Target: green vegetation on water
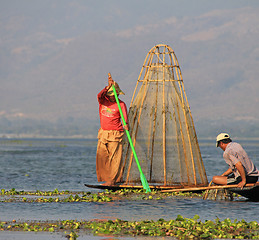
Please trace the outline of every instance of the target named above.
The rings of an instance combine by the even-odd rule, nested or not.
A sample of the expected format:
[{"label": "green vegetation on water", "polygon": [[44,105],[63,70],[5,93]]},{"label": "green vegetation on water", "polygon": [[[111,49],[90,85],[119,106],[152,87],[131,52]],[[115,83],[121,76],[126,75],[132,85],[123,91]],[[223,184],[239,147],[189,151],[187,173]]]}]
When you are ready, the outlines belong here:
[{"label": "green vegetation on water", "polygon": [[44,231],[51,232],[70,232],[67,236],[71,239],[76,239],[79,234],[87,234],[92,233],[95,235],[108,235],[121,236],[125,235],[134,236],[172,236],[181,239],[211,239],[215,238],[220,239],[220,238],[237,239],[259,239],[259,227],[258,223],[254,221],[250,222],[226,219],[221,222],[218,218],[214,221],[207,221],[203,222],[199,220],[199,216],[197,214],[193,219],[185,218],[180,215],[175,219],[167,221],[160,219],[157,221],[125,221],[118,219],[114,221],[111,220],[105,221],[98,220],[94,221],[87,221],[67,220],[61,221],[17,222],[14,220],[11,222],[0,222],[0,230],[5,231],[27,231],[40,232]]},{"label": "green vegetation on water", "polygon": [[202,194],[188,193],[189,192],[183,193],[180,192],[176,193],[162,193],[158,191],[153,191],[146,195],[145,190],[141,189],[136,190],[132,189],[126,189],[115,191],[106,191],[97,193],[85,192],[58,191],[58,188],[53,191],[40,191],[38,190],[34,192],[22,191],[16,191],[14,188],[10,190],[1,189],[0,196],[0,202],[110,202],[116,200],[120,198],[134,200],[159,200],[168,197],[174,196],[195,197],[202,197]]},{"label": "green vegetation on water", "polygon": [[[53,221],[23,221],[19,222],[15,220],[8,222],[0,221],[0,231],[8,231],[59,232],[65,232],[68,239],[76,239],[81,234],[107,235],[120,236],[128,235],[129,236],[168,236],[175,237],[179,239],[220,239],[224,238],[231,239],[259,239],[259,224],[255,221],[249,222],[236,220],[232,221],[228,218],[224,220],[215,219],[215,221],[207,220],[204,222],[201,221],[199,216],[195,215],[192,219],[183,217],[179,214],[176,219],[167,221],[163,219],[156,221],[151,220],[139,221],[127,221],[118,219],[114,221],[110,220],[80,221],[75,220]],[[169,197],[175,197],[202,198],[203,194],[191,193],[162,193],[158,191],[153,191],[147,195],[143,189],[137,190],[131,190],[127,189],[116,191],[107,191],[95,193],[87,192],[81,192],[59,191],[56,189],[53,191],[37,191],[33,192],[17,191],[14,188],[10,190],[1,189],[0,198],[0,202],[25,202],[27,203],[34,202],[107,202],[121,200],[151,200],[155,201],[161,199]]]},{"label": "green vegetation on water", "polygon": [[[34,192],[24,191],[18,191],[13,188],[10,190],[1,189],[0,194],[0,202],[48,202],[109,202],[123,198],[123,200],[159,200],[175,196],[176,197],[202,198],[205,192],[198,193],[190,192],[173,192],[163,193],[157,190],[153,190],[149,193],[145,193],[145,190],[141,189],[125,189],[114,191],[107,191],[95,193],[87,192],[82,192],[60,191],[57,188],[53,191],[40,191],[38,190]],[[237,193],[232,195],[238,198]]]}]

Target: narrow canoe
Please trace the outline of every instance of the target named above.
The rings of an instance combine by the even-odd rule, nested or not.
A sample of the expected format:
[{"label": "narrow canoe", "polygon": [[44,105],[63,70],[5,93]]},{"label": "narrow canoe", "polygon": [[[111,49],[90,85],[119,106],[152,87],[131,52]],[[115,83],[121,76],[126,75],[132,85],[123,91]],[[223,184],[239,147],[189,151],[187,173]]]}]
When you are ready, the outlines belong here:
[{"label": "narrow canoe", "polygon": [[[154,186],[150,185],[150,189],[156,190],[160,190],[162,192],[201,192],[206,190],[219,189],[226,189],[234,193],[236,193],[253,201],[259,201],[259,182],[258,182],[254,184],[248,184],[242,189],[237,187],[237,185],[213,185],[211,186],[193,187],[169,186]],[[85,186],[89,188],[104,189],[110,190],[114,191],[124,189],[142,189],[144,188],[140,185],[130,185],[122,184],[120,185],[106,186],[98,184],[97,185],[89,184],[85,184]]]},{"label": "narrow canoe", "polygon": [[249,199],[250,200],[255,201],[259,201],[259,183],[256,185],[242,188],[244,189],[236,188],[229,188],[228,190],[234,193],[236,193],[244,197]]},{"label": "narrow canoe", "polygon": [[[104,189],[116,191],[116,190],[127,189],[143,189],[143,186],[141,185],[130,185],[122,184],[118,185],[106,186],[98,184],[97,185],[91,184],[84,184],[85,186],[89,188]],[[183,187],[179,186],[173,186],[175,187],[169,186],[150,186],[150,189],[157,190],[161,190],[172,189],[172,188],[176,189],[180,189]]]}]

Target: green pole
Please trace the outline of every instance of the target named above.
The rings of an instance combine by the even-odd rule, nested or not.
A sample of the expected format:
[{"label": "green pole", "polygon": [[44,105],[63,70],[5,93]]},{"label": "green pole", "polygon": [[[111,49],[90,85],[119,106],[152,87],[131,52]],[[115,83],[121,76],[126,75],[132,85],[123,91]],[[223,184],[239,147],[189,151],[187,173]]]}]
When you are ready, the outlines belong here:
[{"label": "green pole", "polygon": [[[146,178],[142,171],[137,155],[133,144],[131,138],[129,131],[125,129],[132,151],[136,162],[140,173],[140,177],[143,187],[146,191],[147,193],[151,191]],[[124,117],[123,114],[119,101],[114,85],[112,85],[112,87],[116,101],[116,102],[118,106],[122,121],[124,126],[126,125],[126,122]]]}]

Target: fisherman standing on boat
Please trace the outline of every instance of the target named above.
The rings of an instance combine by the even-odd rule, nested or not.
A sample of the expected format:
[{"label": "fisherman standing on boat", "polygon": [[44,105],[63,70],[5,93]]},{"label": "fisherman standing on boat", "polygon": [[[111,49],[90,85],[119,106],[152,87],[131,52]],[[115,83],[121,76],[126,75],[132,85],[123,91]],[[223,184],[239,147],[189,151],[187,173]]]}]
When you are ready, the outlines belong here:
[{"label": "fisherman standing on boat", "polygon": [[127,109],[126,105],[123,101],[119,100],[122,111],[125,119],[126,125],[124,126],[122,125],[121,118],[118,106],[113,92],[112,85],[114,85],[118,96],[123,93],[116,82],[112,78],[111,74],[108,72],[108,85],[104,89],[100,91],[98,95],[100,123],[101,127],[98,133],[98,141],[96,157],[96,167],[97,179],[99,182],[106,181],[101,185],[109,186],[113,185],[117,182],[120,182],[121,180],[123,169],[121,158],[122,158],[122,141],[124,133],[124,129],[128,130],[128,126]]},{"label": "fisherman standing on boat", "polygon": [[222,133],[217,136],[216,143],[216,147],[220,147],[224,151],[223,156],[224,159],[229,166],[229,169],[220,176],[213,176],[212,182],[219,185],[234,184],[238,184],[238,188],[239,187],[243,188],[247,183],[256,183],[258,179],[259,173],[258,169],[256,167],[253,163],[249,158],[247,154],[240,144],[232,141],[228,133]]}]

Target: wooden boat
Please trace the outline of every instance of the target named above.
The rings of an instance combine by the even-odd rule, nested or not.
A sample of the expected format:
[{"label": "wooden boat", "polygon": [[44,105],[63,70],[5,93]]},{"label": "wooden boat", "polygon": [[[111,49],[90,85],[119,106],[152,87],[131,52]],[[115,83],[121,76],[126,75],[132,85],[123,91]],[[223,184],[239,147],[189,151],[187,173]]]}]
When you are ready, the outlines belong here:
[{"label": "wooden boat", "polygon": [[252,186],[247,186],[242,189],[238,188],[229,188],[228,190],[234,193],[236,193],[244,197],[249,199],[250,200],[255,201],[259,201],[259,182],[257,182],[256,185]]},{"label": "wooden boat", "polygon": [[[216,185],[201,187],[192,187],[170,186],[163,186],[159,185],[159,186],[150,185],[150,189],[153,190],[159,190],[162,192],[200,192],[208,190],[219,189],[226,189],[231,192],[236,193],[252,201],[259,201],[259,182],[251,184],[246,184],[246,186],[242,189],[238,187],[236,186],[238,185]],[[85,184],[85,186],[89,188],[104,189],[112,190],[114,191],[124,189],[142,189],[144,188],[140,185],[125,185],[127,184],[115,185],[111,186],[97,185]]]},{"label": "wooden boat", "polygon": [[[104,190],[104,189],[111,190],[115,191],[123,189],[143,189],[143,186],[141,185],[129,185],[123,184],[108,186],[106,186],[98,184],[97,185],[91,184],[83,184],[87,187],[90,188],[94,188]],[[153,186],[155,185],[151,185],[149,186],[151,190],[168,190],[173,188],[174,189],[180,189],[183,187],[179,186],[160,186],[162,185]]]},{"label": "wooden boat", "polygon": [[191,192],[200,191],[210,190],[219,189],[226,189],[231,192],[234,193],[236,193],[253,201],[259,201],[259,182],[255,183],[246,184],[246,186],[242,189],[236,185],[215,185],[204,187],[191,187],[180,189],[174,189],[162,190],[162,192],[176,192],[183,191],[181,192],[187,191]]}]

